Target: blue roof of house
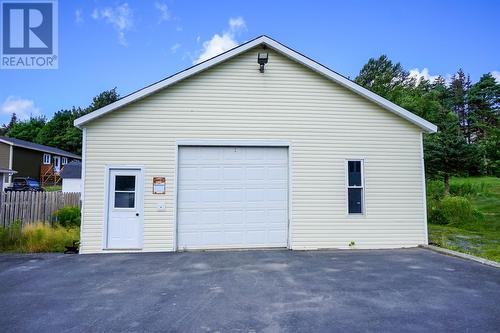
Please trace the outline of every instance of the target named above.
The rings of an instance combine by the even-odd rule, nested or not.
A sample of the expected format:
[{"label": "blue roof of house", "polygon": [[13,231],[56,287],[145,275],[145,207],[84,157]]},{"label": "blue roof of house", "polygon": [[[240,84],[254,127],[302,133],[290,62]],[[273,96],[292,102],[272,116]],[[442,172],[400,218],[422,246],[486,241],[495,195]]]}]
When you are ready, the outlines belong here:
[{"label": "blue roof of house", "polygon": [[62,156],[78,159],[81,159],[81,156],[53,147],[43,145],[19,139],[2,136],[0,136],[0,142],[2,142],[23,148],[35,150],[49,153]]}]

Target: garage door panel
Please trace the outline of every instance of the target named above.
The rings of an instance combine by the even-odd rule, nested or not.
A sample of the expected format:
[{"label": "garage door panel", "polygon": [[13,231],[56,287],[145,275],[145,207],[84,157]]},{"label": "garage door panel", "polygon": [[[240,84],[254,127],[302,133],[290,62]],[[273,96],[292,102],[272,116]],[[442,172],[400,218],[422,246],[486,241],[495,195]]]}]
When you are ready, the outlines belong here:
[{"label": "garage door panel", "polygon": [[200,190],[201,196],[201,200],[200,204],[207,203],[219,203],[221,200],[221,191],[217,189],[207,189],[203,190]]},{"label": "garage door panel", "polygon": [[266,176],[266,168],[264,167],[249,167],[247,168],[246,169],[246,174],[247,180],[260,181],[264,180]]},{"label": "garage door panel", "polygon": [[[220,180],[222,177],[221,172],[221,168],[215,166],[213,167],[209,167],[199,168],[199,172],[201,173],[201,178],[207,181],[214,180]],[[193,180],[198,180],[199,178],[195,179]]]},{"label": "garage door panel", "polygon": [[226,224],[234,224],[243,225],[245,221],[245,212],[242,210],[232,210],[234,211],[229,210],[225,210],[223,214],[223,222]]},{"label": "garage door panel", "polygon": [[265,230],[248,230],[246,234],[247,235],[247,239],[246,240],[248,244],[267,244],[271,245],[268,240],[267,234]]},{"label": "garage door panel", "polygon": [[223,201],[226,203],[240,203],[244,200],[244,196],[245,194],[243,189],[224,189],[223,192]]},{"label": "garage door panel", "polygon": [[198,172],[198,168],[196,167],[187,167],[187,166],[180,170],[180,177],[182,177],[185,181],[194,180],[198,179],[199,177]]},{"label": "garage door panel", "polygon": [[178,192],[178,200],[180,204],[179,206],[181,207],[190,203],[198,203],[200,200],[200,193],[198,190],[194,189],[180,189]]},{"label": "garage door panel", "polygon": [[287,221],[286,214],[287,216],[287,210],[285,209],[270,209],[267,211],[268,215],[268,221],[272,223],[275,222],[281,222],[286,223]]},{"label": "garage door panel", "polygon": [[286,148],[252,147],[180,147],[179,152],[178,227],[178,247],[182,249],[200,249],[205,248],[273,246],[285,247],[287,243],[288,223],[288,152]]},{"label": "garage door panel", "polygon": [[202,233],[201,234],[201,239],[204,244],[224,244],[224,235],[222,231],[217,231],[209,230]]},{"label": "garage door panel", "polygon": [[278,180],[282,181],[286,181],[288,177],[287,169],[283,167],[269,167],[268,170],[268,175],[267,179],[275,181]]},{"label": "garage door panel", "polygon": [[225,236],[223,245],[227,246],[229,245],[233,245],[235,246],[239,244],[244,244],[245,242],[245,233],[241,231],[232,231],[234,232],[228,231],[230,232],[225,232]]},{"label": "garage door panel", "polygon": [[251,223],[257,223],[260,221],[265,221],[267,220],[266,211],[264,210],[247,210],[246,215],[246,220]]},{"label": "garage door panel", "polygon": [[245,177],[245,170],[243,167],[239,166],[234,166],[230,167],[224,167],[223,170],[223,180],[226,182],[234,181],[238,181],[241,182]]},{"label": "garage door panel", "polygon": [[268,241],[273,244],[278,244],[282,241],[283,237],[286,237],[286,232],[285,232],[282,230],[270,230],[268,233],[268,237],[269,237]]}]

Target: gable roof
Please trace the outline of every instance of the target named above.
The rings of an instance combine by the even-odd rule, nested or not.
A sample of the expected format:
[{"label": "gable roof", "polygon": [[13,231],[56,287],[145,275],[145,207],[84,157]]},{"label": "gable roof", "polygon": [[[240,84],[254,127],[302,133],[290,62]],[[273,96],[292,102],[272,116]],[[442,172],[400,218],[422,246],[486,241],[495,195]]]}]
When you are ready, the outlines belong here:
[{"label": "gable roof", "polygon": [[63,166],[62,171],[61,169],[60,176],[64,179],[79,179],[81,178],[82,170],[82,164],[79,160],[75,160]]},{"label": "gable roof", "polygon": [[401,107],[374,93],[315,61],[266,36],[261,36],[205,61],[132,93],[124,97],[117,101],[95,111],[76,119],[74,125],[80,128],[87,123],[119,108],[143,98],[160,90],[176,83],[179,81],[192,76],[257,46],[264,45],[318,73],[377,104],[383,108],[405,119],[418,126],[427,132],[432,133],[437,131],[437,126]]},{"label": "gable roof", "polygon": [[81,156],[53,147],[43,145],[23,140],[8,137],[0,136],[0,142],[13,146],[39,151],[53,154],[77,159],[81,159]]}]

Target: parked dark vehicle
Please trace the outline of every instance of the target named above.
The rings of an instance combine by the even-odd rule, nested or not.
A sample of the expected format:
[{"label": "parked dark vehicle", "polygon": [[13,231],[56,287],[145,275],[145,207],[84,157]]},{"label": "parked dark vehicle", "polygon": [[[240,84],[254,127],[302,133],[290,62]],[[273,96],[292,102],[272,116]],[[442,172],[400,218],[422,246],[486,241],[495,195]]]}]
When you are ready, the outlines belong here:
[{"label": "parked dark vehicle", "polygon": [[44,190],[40,185],[38,181],[34,179],[27,177],[18,177],[13,179],[13,185],[5,189],[5,192],[20,191],[22,191],[43,192]]}]

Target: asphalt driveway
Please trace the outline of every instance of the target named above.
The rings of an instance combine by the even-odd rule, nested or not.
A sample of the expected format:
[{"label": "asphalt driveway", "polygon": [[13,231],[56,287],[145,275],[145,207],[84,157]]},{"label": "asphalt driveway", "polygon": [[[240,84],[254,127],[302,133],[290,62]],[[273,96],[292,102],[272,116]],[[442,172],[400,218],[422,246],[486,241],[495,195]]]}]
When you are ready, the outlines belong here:
[{"label": "asphalt driveway", "polygon": [[484,332],[498,332],[500,328],[500,270],[469,261],[446,256],[422,249],[381,251],[313,251],[309,252],[275,251],[211,252],[136,254],[78,255],[0,255],[0,332],[121,332],[125,331],[214,332]]}]

